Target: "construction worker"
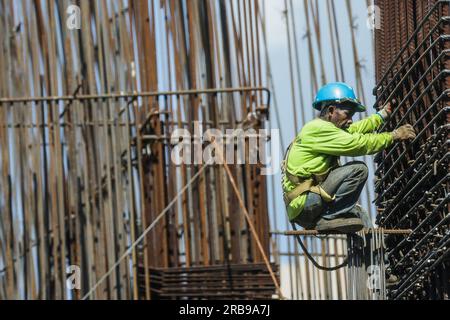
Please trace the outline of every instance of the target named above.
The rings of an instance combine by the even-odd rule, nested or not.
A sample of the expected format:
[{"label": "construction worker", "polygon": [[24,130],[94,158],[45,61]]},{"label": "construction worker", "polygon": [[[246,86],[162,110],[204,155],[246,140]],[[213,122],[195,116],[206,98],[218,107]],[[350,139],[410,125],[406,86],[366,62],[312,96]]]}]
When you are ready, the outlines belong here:
[{"label": "construction worker", "polygon": [[368,168],[364,162],[354,161],[341,166],[338,161],[340,156],[354,157],[374,154],[389,147],[396,141],[401,141],[415,138],[416,135],[412,126],[408,124],[400,127],[392,132],[375,133],[390,116],[393,110],[390,102],[377,113],[360,121],[353,123],[352,118],[356,112],[364,112],[366,109],[356,97],[353,89],[345,83],[330,83],[320,89],[313,104],[314,109],[320,111],[320,116],[304,125],[301,131],[290,146],[283,162],[283,190],[288,215],[291,222],[298,224],[306,229],[313,229],[323,232],[331,231],[348,233],[360,231],[364,227],[372,227],[372,223],[367,212],[357,204],[359,198],[368,176]]}]

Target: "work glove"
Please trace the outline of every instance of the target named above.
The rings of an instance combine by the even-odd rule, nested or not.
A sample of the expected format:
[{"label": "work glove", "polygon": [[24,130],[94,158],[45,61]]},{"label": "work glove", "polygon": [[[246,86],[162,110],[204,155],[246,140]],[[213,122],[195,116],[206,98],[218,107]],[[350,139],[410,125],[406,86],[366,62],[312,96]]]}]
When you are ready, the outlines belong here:
[{"label": "work glove", "polygon": [[394,141],[402,141],[406,140],[413,139],[416,137],[416,134],[413,127],[409,124],[406,124],[393,131],[392,134]]},{"label": "work glove", "polygon": [[377,112],[385,121],[390,117],[393,111],[393,105],[397,104],[396,103],[396,100],[394,99],[389,102],[381,109]]}]

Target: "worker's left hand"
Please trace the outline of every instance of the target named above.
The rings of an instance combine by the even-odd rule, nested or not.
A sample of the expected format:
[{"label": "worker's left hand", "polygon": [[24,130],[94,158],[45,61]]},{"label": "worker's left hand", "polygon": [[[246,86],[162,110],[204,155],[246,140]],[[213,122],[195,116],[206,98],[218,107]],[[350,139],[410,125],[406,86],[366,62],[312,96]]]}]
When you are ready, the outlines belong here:
[{"label": "worker's left hand", "polygon": [[392,101],[387,103],[383,108],[378,111],[379,114],[386,120],[390,117],[393,111],[393,106],[396,102],[396,100],[394,98]]}]

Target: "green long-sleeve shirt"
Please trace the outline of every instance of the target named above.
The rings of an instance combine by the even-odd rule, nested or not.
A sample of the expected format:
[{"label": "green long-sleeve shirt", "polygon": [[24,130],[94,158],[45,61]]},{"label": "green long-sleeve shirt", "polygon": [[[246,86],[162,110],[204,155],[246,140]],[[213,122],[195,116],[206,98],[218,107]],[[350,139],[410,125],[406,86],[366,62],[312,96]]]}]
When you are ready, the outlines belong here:
[{"label": "green long-sleeve shirt", "polygon": [[[351,156],[353,157],[374,154],[389,147],[393,142],[393,136],[389,133],[373,133],[383,124],[383,119],[380,115],[376,114],[354,123],[346,130],[341,129],[337,127],[332,123],[321,119],[316,119],[306,124],[296,138],[291,148],[288,159],[286,161],[286,170],[292,174],[306,179],[310,178],[312,174],[320,174],[325,172],[336,163],[340,156]],[[307,192],[292,201],[287,208],[289,218],[292,222],[302,211],[306,200]],[[283,188],[286,193],[292,190],[296,187],[283,175]]]}]

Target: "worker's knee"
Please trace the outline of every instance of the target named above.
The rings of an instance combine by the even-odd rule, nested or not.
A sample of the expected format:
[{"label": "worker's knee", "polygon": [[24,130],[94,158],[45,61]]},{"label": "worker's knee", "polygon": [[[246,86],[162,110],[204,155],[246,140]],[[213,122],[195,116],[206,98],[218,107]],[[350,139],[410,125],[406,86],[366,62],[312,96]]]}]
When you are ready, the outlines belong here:
[{"label": "worker's knee", "polygon": [[352,170],[356,176],[357,175],[361,180],[367,180],[368,176],[368,170],[369,172],[367,165],[363,162],[359,161],[355,161],[348,164],[352,166]]}]

